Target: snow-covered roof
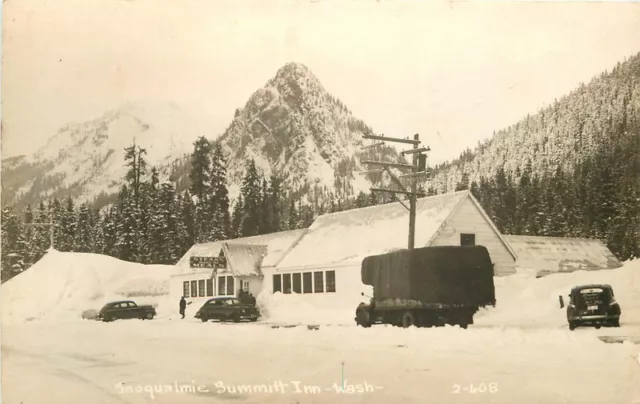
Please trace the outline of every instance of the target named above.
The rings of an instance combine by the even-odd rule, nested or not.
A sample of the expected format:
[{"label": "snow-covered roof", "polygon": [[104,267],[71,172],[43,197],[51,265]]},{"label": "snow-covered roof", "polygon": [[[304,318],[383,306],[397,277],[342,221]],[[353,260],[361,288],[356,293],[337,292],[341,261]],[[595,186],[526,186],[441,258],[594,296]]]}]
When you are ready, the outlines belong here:
[{"label": "snow-covered roof", "polygon": [[202,269],[194,268],[190,268],[190,256],[209,257],[217,257],[225,244],[229,246],[236,245],[263,246],[267,248],[261,264],[262,267],[275,265],[290,248],[304,233],[307,229],[299,229],[249,237],[240,238],[228,240],[224,240],[193,245],[179,261],[176,265],[176,274],[182,274],[202,271]]},{"label": "snow-covered roof", "polygon": [[227,268],[224,270],[219,270],[218,274],[228,273],[237,276],[242,276],[259,275],[260,273],[261,262],[267,251],[267,245],[261,245],[238,244],[230,243],[224,243],[223,248],[227,261]]},{"label": "snow-covered roof", "polygon": [[623,266],[616,256],[599,240],[594,239],[550,237],[534,236],[504,235],[507,241],[517,253],[518,257],[516,264],[519,268],[534,269],[541,275],[557,272],[571,272],[579,270],[596,270],[617,268]]},{"label": "snow-covered roof", "polygon": [[[278,265],[279,269],[318,267],[325,265],[358,264],[367,256],[407,248],[409,213],[399,202],[322,215],[318,218],[295,246]],[[469,190],[439,195],[417,199],[415,247],[428,246],[439,229],[464,198],[470,197]]]}]

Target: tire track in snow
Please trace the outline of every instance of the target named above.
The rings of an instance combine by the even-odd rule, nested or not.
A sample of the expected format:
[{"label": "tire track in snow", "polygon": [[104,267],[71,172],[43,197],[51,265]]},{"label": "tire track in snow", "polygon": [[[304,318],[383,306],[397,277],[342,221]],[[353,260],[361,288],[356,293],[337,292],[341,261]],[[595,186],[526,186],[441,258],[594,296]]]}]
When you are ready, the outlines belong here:
[{"label": "tire track in snow", "polygon": [[[48,377],[42,375],[45,374],[56,376],[66,381],[74,381],[82,387],[90,389],[100,397],[100,401],[97,396],[91,395],[91,403],[101,402],[108,403],[114,403],[131,404],[134,402],[125,399],[122,395],[117,394],[66,366],[56,361],[53,356],[28,352],[10,347],[3,344],[2,348],[3,366],[3,372],[7,372],[8,364],[21,357],[30,359],[40,363],[44,367],[35,368],[29,364],[29,372],[23,372],[22,375],[28,375],[28,379],[40,382]],[[14,375],[22,373],[15,370],[10,371]],[[62,383],[55,383],[56,386],[65,385]],[[3,395],[6,394],[7,387],[5,384],[5,391]],[[39,374],[44,377],[38,377]]]}]

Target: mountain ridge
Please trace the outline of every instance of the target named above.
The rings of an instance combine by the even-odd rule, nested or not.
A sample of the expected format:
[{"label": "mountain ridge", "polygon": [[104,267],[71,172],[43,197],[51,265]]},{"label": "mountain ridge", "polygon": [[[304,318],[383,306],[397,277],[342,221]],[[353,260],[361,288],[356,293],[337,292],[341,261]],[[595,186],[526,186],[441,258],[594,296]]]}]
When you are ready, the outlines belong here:
[{"label": "mountain ridge", "polygon": [[[233,198],[238,194],[246,161],[252,158],[266,175],[277,174],[283,178],[285,185],[297,190],[314,193],[314,198],[347,197],[369,188],[375,178],[359,175],[358,147],[362,144],[362,134],[371,130],[364,122],[354,117],[342,102],[326,91],[316,76],[303,64],[291,62],[284,65],[264,86],[253,93],[242,108],[238,108],[226,130],[215,139],[203,131],[182,128],[191,118],[175,104],[150,104],[129,103],[84,122],[69,122],[48,139],[45,145],[29,156],[17,156],[3,162],[3,205],[23,206],[36,203],[40,198],[71,196],[85,201],[113,199],[126,170],[124,163],[124,148],[135,142],[147,151],[146,158],[149,165],[158,167],[162,176],[186,187],[189,183],[184,160],[192,151],[193,143],[200,134],[222,145],[228,160],[230,193]],[[392,159],[399,158],[394,148],[382,148],[382,155]]]}]

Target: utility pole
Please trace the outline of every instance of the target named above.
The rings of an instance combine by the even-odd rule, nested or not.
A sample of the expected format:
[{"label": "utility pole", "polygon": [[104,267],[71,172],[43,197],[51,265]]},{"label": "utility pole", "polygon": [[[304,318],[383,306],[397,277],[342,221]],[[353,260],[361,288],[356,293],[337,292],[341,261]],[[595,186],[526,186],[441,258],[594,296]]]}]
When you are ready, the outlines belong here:
[{"label": "utility pole", "polygon": [[[426,175],[426,152],[430,151],[430,147],[419,147],[420,143],[419,134],[415,134],[413,139],[390,138],[382,136],[365,134],[363,138],[368,139],[382,141],[370,146],[365,146],[364,148],[376,147],[388,141],[398,143],[411,144],[414,148],[400,152],[403,156],[407,154],[412,154],[412,164],[397,163],[369,160],[363,160],[361,164],[381,166],[389,175],[392,181],[401,189],[397,190],[378,188],[371,188],[371,192],[381,192],[392,193],[395,199],[405,207],[409,212],[409,223],[408,250],[413,251],[415,244],[415,227],[417,203],[417,181],[418,177]],[[390,167],[405,169],[411,169],[411,174],[399,176],[394,175],[391,171]],[[406,205],[396,194],[403,194],[409,196],[409,206]],[[410,188],[406,189],[400,178],[410,178]],[[380,172],[380,170],[373,170],[365,172]]]}]

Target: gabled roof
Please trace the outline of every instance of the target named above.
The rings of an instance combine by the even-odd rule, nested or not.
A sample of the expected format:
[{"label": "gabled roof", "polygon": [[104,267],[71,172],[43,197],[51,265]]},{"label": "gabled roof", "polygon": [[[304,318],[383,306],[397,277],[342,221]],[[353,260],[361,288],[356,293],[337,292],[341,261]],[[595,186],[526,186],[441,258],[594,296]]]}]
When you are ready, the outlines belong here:
[{"label": "gabled roof", "polygon": [[185,274],[195,272],[202,272],[202,268],[190,268],[190,256],[211,257],[217,257],[225,244],[230,246],[238,244],[251,246],[256,245],[266,247],[266,251],[262,261],[262,266],[274,265],[304,233],[307,229],[293,230],[267,234],[263,235],[211,242],[193,245],[177,263],[175,274]]},{"label": "gabled roof", "polygon": [[267,245],[255,245],[228,243],[224,243],[222,248],[227,259],[227,267],[224,269],[219,269],[217,274],[231,274],[237,276],[242,276],[259,275],[262,260],[267,252]]},{"label": "gabled roof", "polygon": [[505,239],[514,249],[518,255],[517,266],[523,268],[536,269],[540,275],[556,272],[571,272],[579,270],[615,269],[623,265],[608,248],[599,239],[590,239],[532,236],[505,235]]},{"label": "gabled roof", "polygon": [[[407,248],[409,212],[398,202],[369,207],[322,215],[312,225],[293,248],[278,265],[278,269],[287,269],[338,265],[359,264],[367,256]],[[415,247],[427,246],[445,221],[462,201],[470,196],[469,190],[439,195],[417,199]]]},{"label": "gabled roof", "polygon": [[466,191],[470,199],[490,226],[494,232],[512,256],[514,260],[518,259],[517,253],[498,229],[494,223],[486,212],[482,207],[479,202],[473,195],[470,191]]}]

